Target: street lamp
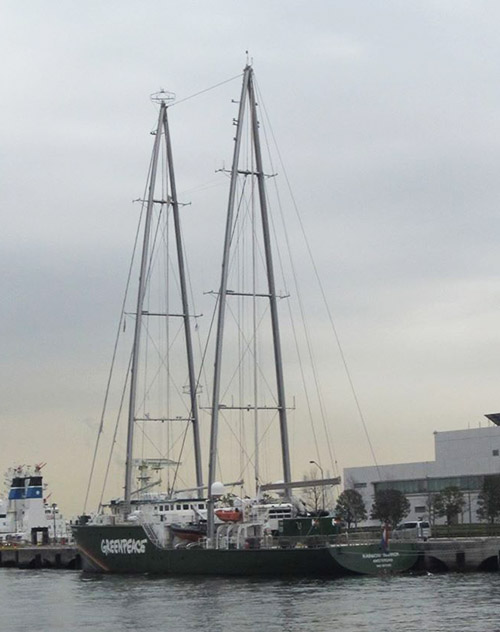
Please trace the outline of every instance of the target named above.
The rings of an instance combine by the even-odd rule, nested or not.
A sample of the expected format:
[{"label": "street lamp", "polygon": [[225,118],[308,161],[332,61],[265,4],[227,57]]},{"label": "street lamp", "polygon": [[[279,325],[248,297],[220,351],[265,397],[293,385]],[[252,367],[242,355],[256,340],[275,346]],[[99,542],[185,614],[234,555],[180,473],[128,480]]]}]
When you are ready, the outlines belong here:
[{"label": "street lamp", "polygon": [[[315,464],[319,469],[321,473],[321,478],[324,479],[324,474],[323,469],[319,463],[314,460],[310,460],[309,463],[311,464]],[[322,508],[324,512],[325,510],[325,494],[324,485],[321,486],[322,500]]]}]

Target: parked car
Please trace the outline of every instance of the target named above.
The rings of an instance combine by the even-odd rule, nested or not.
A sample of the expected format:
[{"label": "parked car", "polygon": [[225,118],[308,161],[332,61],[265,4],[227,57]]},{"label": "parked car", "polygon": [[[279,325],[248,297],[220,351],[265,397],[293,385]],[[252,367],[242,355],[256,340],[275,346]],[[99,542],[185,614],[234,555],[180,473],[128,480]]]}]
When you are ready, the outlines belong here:
[{"label": "parked car", "polygon": [[401,540],[406,539],[410,540],[419,539],[426,541],[431,535],[431,528],[429,522],[424,520],[418,520],[416,521],[406,521],[399,524],[394,530],[392,536],[395,539]]}]

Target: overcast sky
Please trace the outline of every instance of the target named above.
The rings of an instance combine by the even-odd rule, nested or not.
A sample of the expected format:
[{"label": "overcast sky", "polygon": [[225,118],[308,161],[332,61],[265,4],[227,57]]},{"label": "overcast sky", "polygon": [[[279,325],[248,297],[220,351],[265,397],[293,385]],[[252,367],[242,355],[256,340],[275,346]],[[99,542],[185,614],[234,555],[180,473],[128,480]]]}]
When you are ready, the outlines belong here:
[{"label": "overcast sky", "polygon": [[[484,413],[499,411],[500,297],[498,243],[500,229],[498,171],[500,160],[500,6],[494,1],[443,0],[354,2],[345,0],[301,1],[95,1],[3,0],[0,24],[2,114],[1,119],[1,314],[0,469],[20,463],[47,461],[46,478],[67,515],[81,509],[138,211],[132,200],[142,196],[157,112],[148,95],[163,87],[183,98],[241,74],[248,49],[311,245],[379,463],[433,459],[433,432],[478,426]],[[215,206],[217,186],[200,193],[199,185],[228,182],[213,172],[231,159],[234,106],[240,88],[237,80],[171,109],[178,187],[191,205],[184,213],[191,269],[199,292],[217,286],[206,260],[213,260],[217,269],[224,205]],[[339,467],[373,463],[345,378],[335,369],[326,379],[336,393],[334,435]],[[307,469],[307,460],[294,466],[297,478]],[[330,329],[326,320],[316,326],[322,336]],[[195,230],[208,217],[209,230]]]}]

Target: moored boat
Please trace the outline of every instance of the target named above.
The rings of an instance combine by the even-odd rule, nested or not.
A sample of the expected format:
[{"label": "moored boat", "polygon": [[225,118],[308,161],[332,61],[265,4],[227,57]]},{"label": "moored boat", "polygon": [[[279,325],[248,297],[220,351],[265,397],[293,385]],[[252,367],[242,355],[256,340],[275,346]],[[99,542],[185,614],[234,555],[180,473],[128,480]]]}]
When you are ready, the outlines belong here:
[{"label": "moored boat", "polygon": [[34,466],[18,466],[9,469],[6,477],[9,485],[8,498],[0,500],[0,541],[9,543],[28,544],[66,543],[71,534],[57,504],[48,500],[47,496],[42,471],[45,464],[39,464]]},{"label": "moored boat", "polygon": [[311,542],[291,547],[278,540],[267,540],[262,536],[251,535],[252,529],[248,525],[239,549],[234,538],[226,543],[221,532],[218,546],[209,548],[198,540],[182,547],[162,546],[151,538],[143,526],[135,524],[125,525],[101,525],[91,524],[76,529],[77,544],[84,557],[84,567],[87,571],[130,574],[143,573],[166,575],[233,576],[252,576],[339,577],[347,575],[374,575],[407,572],[415,566],[418,556],[416,546],[410,543],[398,543],[385,552],[376,544],[338,544]]},{"label": "moored boat", "polygon": [[[303,509],[293,490],[310,485],[334,485],[340,482],[339,477],[305,481],[292,480],[278,312],[265,184],[266,177],[262,161],[253,69],[249,64],[244,71],[236,128],[220,286],[217,293],[218,307],[207,485],[203,484],[197,399],[198,385],[195,376],[191,339],[190,312],[187,299],[185,268],[167,114],[168,98],[160,96],[160,108],[149,181],[131,368],[124,499],[109,504],[110,513],[97,515],[74,527],[75,540],[82,553],[88,570],[122,573],[194,574],[198,575],[327,576],[332,577],[355,573],[367,574],[406,571],[416,563],[418,553],[406,544],[386,551],[379,543],[346,544],[337,532],[318,532],[316,522],[310,524],[309,531],[296,537],[286,533],[288,523],[304,516]],[[153,317],[179,317],[183,320],[190,406],[184,421],[192,429],[196,486],[192,489],[193,497],[181,496],[182,492],[150,493],[151,483],[141,476],[142,487],[133,490],[134,430],[137,423],[170,421],[171,415],[137,415],[137,380],[142,330],[141,319]],[[257,392],[252,404],[227,405],[221,401],[222,354],[227,300],[236,296],[266,301],[264,312],[270,313],[270,336],[275,372],[275,391],[273,404],[259,404]],[[219,444],[219,418],[222,411],[232,409],[255,413],[271,410],[278,420],[280,441],[282,481],[262,485],[256,461],[255,477],[257,489],[255,497],[238,499],[240,506],[225,506],[224,487],[216,479]],[[255,182],[260,210],[265,288],[248,292],[229,289],[228,282],[232,240],[235,233],[237,180],[240,175]],[[152,219],[154,208],[158,205],[172,209],[175,228],[181,302],[181,313],[171,314],[168,309],[155,311],[145,308],[146,285],[152,259],[149,252],[153,239]],[[168,193],[159,202],[155,192],[160,145],[164,140],[166,149],[166,179],[170,185]],[[255,162],[252,170],[242,169],[239,164],[243,131],[247,126],[251,131],[250,146]],[[267,491],[278,495],[264,497]],[[259,443],[258,437],[255,443],[255,454]]]}]

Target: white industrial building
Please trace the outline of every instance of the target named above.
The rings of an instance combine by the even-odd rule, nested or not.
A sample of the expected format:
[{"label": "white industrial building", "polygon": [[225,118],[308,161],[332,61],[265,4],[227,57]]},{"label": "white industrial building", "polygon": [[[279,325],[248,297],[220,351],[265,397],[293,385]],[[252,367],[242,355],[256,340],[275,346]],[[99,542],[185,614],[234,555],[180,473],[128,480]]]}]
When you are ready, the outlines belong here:
[{"label": "white industrial building", "polygon": [[[459,522],[467,523],[478,522],[476,512],[478,494],[481,490],[485,475],[500,474],[500,428],[497,424],[486,427],[452,431],[434,432],[435,454],[435,461],[344,468],[344,488],[357,490],[362,496],[369,516],[374,497],[375,491],[390,488],[399,490],[405,494],[411,504],[411,511],[405,520],[429,519],[428,502],[431,494],[438,492],[449,486],[456,486],[464,493],[465,503]],[[500,423],[500,415],[487,415],[495,424]],[[444,523],[446,519],[442,518],[435,522]],[[370,519],[366,524],[377,524]]]}]

